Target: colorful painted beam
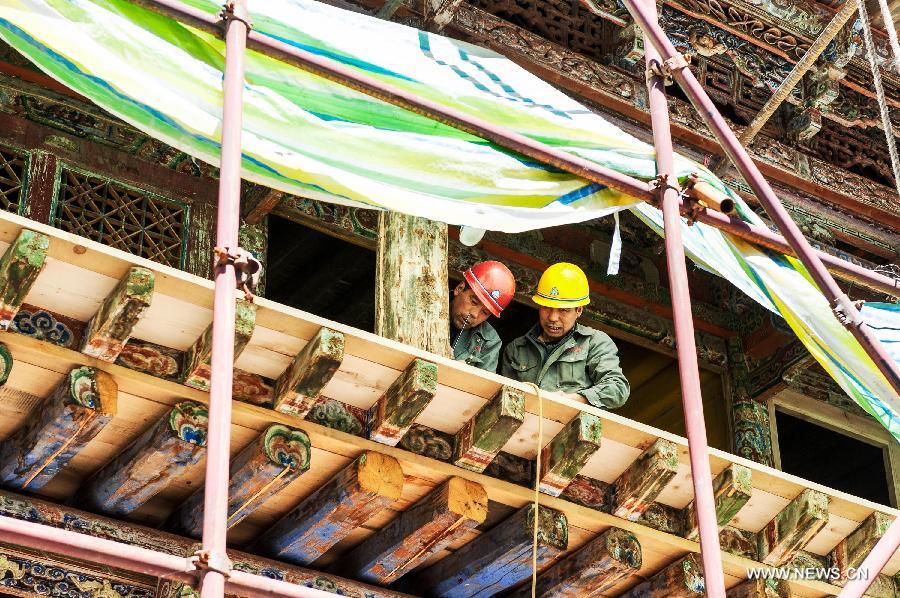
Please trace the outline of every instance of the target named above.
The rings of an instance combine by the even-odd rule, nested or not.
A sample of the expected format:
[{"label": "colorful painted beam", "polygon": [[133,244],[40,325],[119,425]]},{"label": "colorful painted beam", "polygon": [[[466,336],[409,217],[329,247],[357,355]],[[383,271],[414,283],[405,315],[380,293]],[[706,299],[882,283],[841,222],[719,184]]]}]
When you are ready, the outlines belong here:
[{"label": "colorful painted beam", "polygon": [[[212,349],[212,323],[185,354],[185,373],[184,384],[200,390],[209,391],[211,369],[210,365]],[[243,300],[236,300],[234,356],[235,362],[250,340],[255,326],[256,312],[256,304]]]},{"label": "colorful painted beam", "polygon": [[[273,424],[267,428],[259,438],[250,444],[231,460],[227,525],[230,529],[310,468],[311,446],[307,433],[279,424]],[[204,492],[202,488],[196,491],[172,513],[166,526],[174,532],[197,538],[201,535],[204,507]]]},{"label": "colorful painted beam", "polygon": [[483,406],[476,415],[466,422],[457,434],[454,445],[453,463],[468,470],[481,473],[493,460],[507,442],[522,424],[524,420],[525,399],[523,391],[503,385],[492,400]]},{"label": "colorful painted beam", "polygon": [[[535,505],[527,505],[513,515],[416,576],[412,583],[418,594],[451,598],[484,597],[492,596],[515,586],[530,576],[532,571],[532,554]],[[568,548],[568,524],[564,513],[540,506],[538,518],[537,566],[539,571],[547,567]]]},{"label": "colorful painted beam", "polygon": [[676,474],[678,469],[678,447],[672,442],[665,439],[658,439],[643,452],[619,477],[613,485],[611,511],[616,516],[635,522],[649,507]]},{"label": "colorful painted beam", "polygon": [[563,427],[563,429],[542,449],[539,483],[540,491],[552,496],[559,496],[575,478],[593,454],[600,449],[601,439],[601,420],[596,416],[585,412],[581,412]]},{"label": "colorful painted beam", "polygon": [[[745,504],[750,500],[752,493],[752,477],[751,470],[745,466],[738,464],[731,464],[713,480],[714,497],[717,521],[720,529],[729,524]],[[686,508],[685,514],[686,526],[685,538],[696,542],[699,538],[699,531],[696,521],[696,516],[693,501]]]},{"label": "colorful painted beam", "polygon": [[758,542],[756,533],[743,530],[727,525],[719,529],[720,546],[722,551],[753,560],[757,560]]},{"label": "colorful painted beam", "polygon": [[107,362],[115,362],[131,335],[133,328],[144,315],[151,302],[154,286],[154,273],[147,269],[133,266],[103,302],[98,312],[88,324],[81,351],[85,354]]},{"label": "colorful painted beam", "polygon": [[403,485],[403,472],[396,459],[379,453],[369,451],[364,453],[318,490],[308,497],[259,537],[249,550],[292,563],[308,565],[374,515],[390,505],[400,497]]},{"label": "colorful painted beam", "polygon": [[699,554],[692,553],[669,565],[651,578],[636,586],[622,596],[629,598],[696,598],[704,595],[705,586]]},{"label": "colorful painted beam", "polygon": [[7,249],[0,261],[0,331],[7,330],[31,288],[45,264],[45,260],[50,243],[48,236],[26,229],[22,229],[18,236]]},{"label": "colorful painted beam", "polygon": [[0,386],[5,385],[13,368],[14,360],[12,355],[8,348],[4,343],[0,343]]},{"label": "colorful painted beam", "polygon": [[578,475],[566,488],[561,495],[562,498],[592,509],[608,513],[610,510],[610,484],[596,479]]},{"label": "colorful painted beam", "polygon": [[322,389],[326,386],[340,366],[344,355],[344,334],[323,326],[295,357],[291,364],[277,381],[275,388],[274,410],[304,418],[316,403]]},{"label": "colorful painted beam", "polygon": [[418,416],[432,400],[437,389],[437,364],[416,358],[383,394],[370,409],[369,416],[368,434],[370,439],[391,446],[396,446]]},{"label": "colorful painted beam", "polygon": [[[642,564],[642,553],[640,544],[635,536],[629,532],[618,528],[609,528],[576,552],[557,562],[539,576],[535,594],[544,598],[582,598],[603,595],[629,576],[636,574]],[[512,594],[515,598],[526,598],[531,596],[531,583],[525,583],[520,589]]]},{"label": "colorful painted beam", "polygon": [[848,573],[853,573],[862,563],[865,558],[871,551],[880,538],[884,535],[894,518],[876,511],[869,516],[851,533],[837,544],[830,554],[830,566],[837,568],[840,572],[840,579],[834,581],[835,585],[844,586],[848,581]]},{"label": "colorful painted beam", "polygon": [[726,591],[726,598],[789,598],[792,594],[788,585],[784,580],[769,580],[757,579],[755,580],[749,580]]},{"label": "colorful painted beam", "polygon": [[791,561],[798,550],[802,549],[828,522],[828,497],[823,493],[810,489],[806,489],[777,515],[758,533],[758,556],[760,561],[769,565],[778,566]]},{"label": "colorful painted beam", "polygon": [[465,534],[485,521],[488,509],[487,491],[480,484],[457,477],[451,477],[412,507],[402,513],[387,526],[364,542],[341,560],[335,570],[360,580],[381,585],[392,583]]},{"label": "colorful painted beam", "polygon": [[157,423],[140,436],[115,458],[97,471],[82,487],[76,495],[79,503],[89,509],[115,516],[124,516],[138,508],[154,496],[188,468],[196,464],[205,453],[208,417],[207,406],[192,402],[182,402],[177,404]]},{"label": "colorful painted beam", "polygon": [[117,386],[110,374],[88,367],[79,367],[70,371],[56,389],[31,413],[27,422],[0,445],[0,478],[5,486],[15,489],[37,490],[45,485],[92,439],[97,435],[116,413],[117,401]]}]

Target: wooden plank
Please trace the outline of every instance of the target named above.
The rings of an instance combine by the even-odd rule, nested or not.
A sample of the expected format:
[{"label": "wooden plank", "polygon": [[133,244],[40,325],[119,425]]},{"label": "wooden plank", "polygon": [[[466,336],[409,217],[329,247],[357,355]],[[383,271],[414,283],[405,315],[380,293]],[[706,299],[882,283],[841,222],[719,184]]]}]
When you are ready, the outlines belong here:
[{"label": "wooden plank", "polygon": [[403,487],[403,472],[397,460],[384,454],[367,451],[323,486],[286,515],[253,544],[251,551],[264,554],[296,564],[310,564],[376,513],[387,507],[399,498]]},{"label": "wooden plank", "polygon": [[115,516],[126,515],[140,507],[185,470],[199,461],[205,452],[208,413],[205,405],[186,401],[177,404],[156,424],[139,437],[122,453],[96,472],[78,492],[78,501],[91,509]]},{"label": "wooden plank", "polygon": [[0,331],[8,329],[13,319],[44,266],[50,243],[49,236],[23,228],[0,259]]},{"label": "wooden plank", "polygon": [[155,278],[153,272],[144,268],[132,267],[108,296],[97,313],[88,324],[83,343],[82,352],[96,358],[113,363],[118,357],[132,333],[133,328],[144,315],[151,302]]},{"label": "wooden plank", "polygon": [[692,598],[704,595],[705,586],[699,554],[692,553],[676,561],[649,579],[643,582],[622,596],[628,598]]},{"label": "wooden plank", "polygon": [[112,376],[89,367],[79,367],[72,370],[39,407],[33,410],[28,420],[21,425],[15,433],[4,441],[0,447],[0,479],[8,488],[38,490],[44,486],[107,425],[116,413],[117,401],[117,386]]},{"label": "wooden plank", "polygon": [[524,394],[517,389],[504,385],[489,403],[485,404],[477,414],[467,421],[457,434],[455,441],[452,462],[456,465],[477,472],[482,472],[493,460],[524,421]]},{"label": "wooden plank", "polygon": [[14,363],[13,357],[6,344],[0,342],[0,387],[6,384],[12,370]]},{"label": "wooden plank", "polygon": [[[531,575],[534,519],[535,508],[533,504],[521,509],[501,523],[419,574],[412,580],[413,586],[428,594],[454,598],[491,596],[516,585]],[[537,564],[539,572],[550,564],[568,548],[568,523],[564,514],[555,510],[541,506],[538,512],[538,533]]]},{"label": "wooden plank", "polygon": [[437,366],[433,363],[416,358],[381,396],[369,412],[369,428],[368,435],[371,440],[391,446],[396,446],[418,416],[433,398],[437,389]]},{"label": "wooden plank", "polygon": [[[270,498],[280,491],[310,468],[311,447],[309,438],[305,432],[279,424],[274,424],[230,461],[229,500],[227,526],[231,529]],[[189,497],[169,518],[167,527],[177,533],[198,538],[202,531],[204,507],[204,491],[202,487]]]},{"label": "wooden plank", "polygon": [[758,536],[758,556],[763,563],[776,566],[791,561],[795,553],[802,548],[828,523],[828,497],[823,493],[807,488],[783,510],[774,517]]},{"label": "wooden plank", "polygon": [[651,505],[678,471],[678,450],[676,444],[664,439],[659,439],[642,453],[640,457],[625,470],[613,485],[611,511],[615,516],[634,521]]},{"label": "wooden plank", "polygon": [[357,579],[381,585],[388,585],[424,562],[432,555],[444,549],[451,543],[485,521],[488,508],[487,493],[482,485],[452,476],[415,505],[403,512],[387,526],[364,542],[348,555],[340,559],[337,569]]},{"label": "wooden plank", "polygon": [[881,537],[885,534],[894,518],[879,512],[874,512],[862,522],[859,527],[839,543],[830,553],[830,562],[832,567],[836,567],[840,572],[840,578],[835,581],[836,585],[844,586],[849,581],[848,574],[856,571]]},{"label": "wooden plank", "polygon": [[[637,573],[642,564],[642,555],[640,543],[634,535],[619,528],[610,528],[589,542],[576,552],[557,562],[539,576],[536,589],[536,595],[546,598],[586,598],[602,595],[630,576]],[[527,582],[516,592],[511,595],[517,598],[526,598],[531,595],[531,586]]]},{"label": "wooden plank", "polygon": [[[717,520],[720,528],[727,526],[750,499],[752,494],[752,474],[750,468],[737,464],[731,464],[713,480],[713,489]],[[696,521],[696,515],[693,500],[686,510],[686,530],[685,537],[691,540],[699,540],[699,531]]]},{"label": "wooden plank", "polygon": [[[212,338],[212,324],[210,324],[185,355],[185,375],[184,384],[188,386],[202,390],[209,390],[211,370]],[[234,359],[237,360],[252,336],[255,325],[257,306],[253,303],[238,299],[235,305],[235,328]]]},{"label": "wooden plank", "polygon": [[275,386],[274,409],[303,418],[309,413],[323,388],[328,384],[341,364],[344,354],[344,334],[323,326],[296,356],[291,364],[279,378]]},{"label": "wooden plank", "polygon": [[600,450],[601,438],[601,423],[599,418],[592,414],[581,412],[565,425],[563,429],[543,448],[541,456],[541,468],[539,482],[540,491],[551,496],[559,496],[578,474],[593,454]]}]

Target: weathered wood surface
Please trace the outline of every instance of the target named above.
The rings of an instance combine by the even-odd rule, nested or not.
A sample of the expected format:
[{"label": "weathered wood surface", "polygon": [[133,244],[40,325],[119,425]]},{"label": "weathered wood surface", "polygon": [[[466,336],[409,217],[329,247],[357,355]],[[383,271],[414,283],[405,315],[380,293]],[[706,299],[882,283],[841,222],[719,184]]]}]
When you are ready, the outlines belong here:
[{"label": "weathered wood surface", "polygon": [[449,336],[448,229],[446,224],[391,211],[381,211],[379,215],[376,268],[375,333],[380,336],[422,349],[446,357],[452,358]]},{"label": "weathered wood surface", "polygon": [[8,329],[13,319],[44,266],[46,257],[50,244],[49,236],[27,229],[22,229],[0,259],[0,331]]},{"label": "weathered wood surface", "polygon": [[454,449],[453,464],[475,472],[482,472],[493,460],[507,442],[524,422],[525,404],[524,393],[514,388],[504,385],[489,403],[485,404],[477,414],[467,421],[456,435]]},{"label": "weathered wood surface", "polygon": [[3,386],[7,381],[14,365],[14,359],[8,347],[4,343],[0,343],[0,386]]},{"label": "weathered wood surface", "polygon": [[795,553],[806,545],[828,522],[828,497],[821,492],[806,489],[759,532],[758,539],[758,558],[764,563],[770,565],[778,565],[791,561]]},{"label": "weathered wood surface", "polygon": [[[750,468],[737,464],[732,464],[720,473],[713,481],[713,489],[717,521],[720,528],[726,526],[751,498],[752,490],[752,476]],[[699,534],[693,500],[686,509],[686,530],[685,537],[691,540],[699,540]]]},{"label": "weathered wood surface", "polygon": [[629,598],[692,598],[703,596],[705,591],[705,586],[699,554],[692,553],[687,556],[676,561],[649,579],[641,583],[622,596]]},{"label": "weathered wood surface", "polygon": [[88,324],[82,349],[83,353],[104,361],[115,362],[131,335],[133,328],[144,315],[151,303],[155,278],[153,272],[144,268],[132,267],[101,305],[100,309]]},{"label": "weathered wood surface", "polygon": [[368,436],[371,440],[391,446],[396,446],[407,431],[433,398],[437,388],[437,366],[433,363],[416,358],[391,385],[371,408],[369,414]]},{"label": "weathered wood surface", "polygon": [[485,521],[488,509],[487,493],[482,485],[453,476],[416,504],[403,512],[387,526],[361,544],[348,555],[341,558],[335,567],[336,571],[367,582],[386,585],[395,581]]},{"label": "weathered wood surface", "polygon": [[753,560],[757,560],[758,556],[758,541],[757,534],[731,526],[724,526],[719,530],[720,544],[721,550],[728,553]]},{"label": "weathered wood surface", "polygon": [[97,435],[116,413],[117,403],[117,384],[109,374],[89,367],[80,367],[71,371],[56,388],[30,415],[26,423],[0,445],[0,478],[5,486],[14,489],[38,490],[48,483],[57,473]]},{"label": "weathered wood surface", "polygon": [[611,485],[605,482],[581,475],[577,475],[573,480],[566,488],[561,495],[562,498],[587,507],[593,509],[607,513],[610,512],[610,495]]},{"label": "weathered wood surface", "polygon": [[578,474],[593,454],[601,448],[601,420],[596,416],[582,411],[566,424],[563,428],[542,450],[539,486],[541,492],[554,496],[559,496]]},{"label": "weathered wood surface", "polygon": [[[455,552],[418,574],[412,582],[418,590],[428,596],[442,596],[450,598],[492,596],[516,585],[531,575],[534,517],[534,505],[527,505],[487,532],[479,536]],[[568,523],[564,514],[558,511],[540,506],[538,520],[538,540],[537,561],[538,571],[543,570],[568,548]]]},{"label": "weathered wood surface", "polygon": [[289,367],[279,378],[275,387],[274,409],[286,413],[296,415],[301,418],[305,417],[315,404],[321,391],[331,379],[340,366],[344,356],[344,334],[322,326],[315,336],[296,356]]},{"label": "weathered wood surface", "polygon": [[369,451],[364,453],[318,490],[298,505],[261,536],[251,547],[251,551],[267,555],[296,564],[310,564],[374,515],[390,505],[399,498],[403,487],[403,472],[395,458]]},{"label": "weathered wood surface", "polygon": [[[229,495],[227,515],[227,524],[229,528],[233,527],[310,468],[311,446],[307,433],[279,424],[273,424],[256,440],[243,449],[230,463]],[[189,497],[170,517],[167,527],[173,531],[196,538],[201,535],[204,509],[204,489],[200,488]]]},{"label": "weathered wood surface", "polygon": [[788,598],[792,595],[789,587],[783,580],[766,580],[758,579],[756,580],[749,580],[730,589],[726,593],[727,598]]},{"label": "weathered wood surface", "polygon": [[882,513],[875,512],[864,520],[857,529],[840,542],[830,553],[830,565],[839,569],[840,573],[840,579],[836,581],[837,585],[845,586],[848,581],[848,573],[851,573],[859,567],[878,541],[886,532],[894,518]]},{"label": "weathered wood surface", "polygon": [[673,442],[663,439],[659,439],[648,448],[621,474],[614,484],[612,496],[612,512],[615,516],[634,521],[647,509],[665,488],[678,471],[678,448]]},{"label": "weathered wood surface", "polygon": [[[546,598],[586,598],[603,595],[623,580],[638,572],[642,564],[642,556],[640,543],[633,534],[618,528],[611,528],[602,533],[576,552],[567,556],[553,565],[538,577],[536,595]],[[527,582],[512,595],[516,598],[526,598],[531,596],[531,584]]]},{"label": "weathered wood surface", "polygon": [[[209,390],[211,370],[212,340],[212,323],[185,354],[185,374],[184,385],[201,390]],[[252,336],[255,326],[257,308],[255,304],[244,300],[236,300],[235,313],[235,327],[234,360],[238,359]]]},{"label": "weathered wood surface", "polygon": [[207,406],[192,402],[180,402],[118,456],[100,469],[87,481],[77,494],[78,503],[92,510],[115,516],[123,516],[137,509],[160,491],[174,479],[199,461],[205,452],[208,417]]}]

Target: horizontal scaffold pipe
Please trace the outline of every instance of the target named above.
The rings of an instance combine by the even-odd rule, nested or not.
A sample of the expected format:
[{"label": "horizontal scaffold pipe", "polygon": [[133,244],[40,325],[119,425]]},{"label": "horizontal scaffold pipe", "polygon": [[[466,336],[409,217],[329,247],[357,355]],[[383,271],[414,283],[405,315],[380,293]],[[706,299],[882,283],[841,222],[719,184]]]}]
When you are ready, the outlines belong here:
[{"label": "horizontal scaffold pipe", "polygon": [[[612,170],[490,123],[428,100],[352,70],[332,60],[284,43],[251,30],[248,36],[247,48],[337,82],[376,98],[494,142],[503,147],[518,152],[586,179],[609,187],[656,206],[656,195],[651,184]],[[796,255],[784,238],[767,230],[709,210],[704,210],[697,219],[731,233],[744,239],[792,255]],[[831,271],[842,278],[900,298],[900,283],[887,277],[821,252],[816,253]],[[130,0],[135,3],[210,33],[221,34],[221,22],[214,16],[174,0]],[[682,203],[681,209],[682,215],[688,215],[690,208]]]}]

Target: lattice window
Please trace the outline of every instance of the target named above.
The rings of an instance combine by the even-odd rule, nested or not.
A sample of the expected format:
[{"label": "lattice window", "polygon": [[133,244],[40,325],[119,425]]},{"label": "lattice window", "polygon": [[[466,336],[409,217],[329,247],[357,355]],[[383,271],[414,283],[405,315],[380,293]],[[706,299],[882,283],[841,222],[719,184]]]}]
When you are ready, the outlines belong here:
[{"label": "lattice window", "polygon": [[174,267],[182,267],[184,254],[187,208],[176,202],[97,177],[70,170],[64,169],[55,214],[54,224],[59,228],[100,242],[107,245]]},{"label": "lattice window", "polygon": [[23,184],[25,179],[26,165],[26,155],[4,148],[0,148],[0,210],[18,213],[21,205]]}]

